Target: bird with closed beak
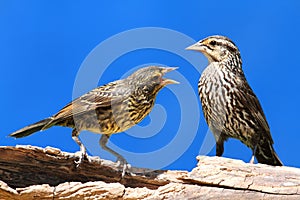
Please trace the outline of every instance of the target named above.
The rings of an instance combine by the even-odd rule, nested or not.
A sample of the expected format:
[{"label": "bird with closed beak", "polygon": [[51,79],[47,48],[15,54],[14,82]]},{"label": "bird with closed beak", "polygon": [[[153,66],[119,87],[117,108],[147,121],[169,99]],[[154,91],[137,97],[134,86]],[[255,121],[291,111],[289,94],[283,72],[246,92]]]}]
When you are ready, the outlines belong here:
[{"label": "bird with closed beak", "polygon": [[84,158],[88,159],[85,147],[78,137],[81,131],[86,130],[102,135],[99,142],[102,148],[117,157],[117,161],[123,165],[123,169],[122,176],[124,176],[127,166],[127,162],[124,157],[107,146],[108,139],[113,134],[125,131],[141,121],[150,113],[154,105],[158,92],[168,84],[176,84],[179,82],[162,77],[167,73],[178,68],[174,67],[149,66],[144,68],[139,69],[125,79],[115,81],[94,89],[69,103],[57,113],[50,117],[25,127],[9,135],[12,137],[19,138],[27,136],[38,131],[47,129],[53,126],[63,126],[72,128],[72,138],[80,147],[80,155],[78,161],[76,161],[77,166],[82,162]]},{"label": "bird with closed beak", "polygon": [[209,63],[201,75],[198,85],[198,89],[203,111],[206,121],[216,140],[216,156],[222,156],[224,149],[224,142],[229,138],[234,138],[239,140],[247,146],[252,149],[253,154],[250,162],[254,164],[254,155],[258,162],[265,164],[279,166],[283,165],[276,153],[273,146],[273,141],[265,115],[259,101],[247,81],[242,68],[242,62],[239,49],[230,39],[224,36],[215,35],[203,39],[186,49],[202,52],[207,58]]}]

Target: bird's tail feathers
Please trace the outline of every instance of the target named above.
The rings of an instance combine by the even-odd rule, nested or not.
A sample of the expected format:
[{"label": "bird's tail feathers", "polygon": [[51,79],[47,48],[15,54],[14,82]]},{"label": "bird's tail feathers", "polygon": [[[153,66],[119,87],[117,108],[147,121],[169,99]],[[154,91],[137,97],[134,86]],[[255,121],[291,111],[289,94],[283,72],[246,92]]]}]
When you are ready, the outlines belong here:
[{"label": "bird's tail feathers", "polygon": [[27,126],[14,132],[9,135],[11,137],[20,138],[25,137],[34,133],[35,132],[42,130],[44,130],[51,127],[43,128],[50,123],[49,122],[53,121],[52,120],[51,118],[47,118],[33,124]]},{"label": "bird's tail feathers", "polygon": [[279,158],[274,149],[272,144],[269,144],[271,143],[267,141],[262,144],[259,145],[256,150],[255,156],[258,162],[264,164],[265,164],[276,166],[283,166],[283,164],[281,160]]},{"label": "bird's tail feathers", "polygon": [[279,158],[276,152],[274,150],[273,154],[276,165],[277,166],[283,166],[283,164],[281,160]]}]

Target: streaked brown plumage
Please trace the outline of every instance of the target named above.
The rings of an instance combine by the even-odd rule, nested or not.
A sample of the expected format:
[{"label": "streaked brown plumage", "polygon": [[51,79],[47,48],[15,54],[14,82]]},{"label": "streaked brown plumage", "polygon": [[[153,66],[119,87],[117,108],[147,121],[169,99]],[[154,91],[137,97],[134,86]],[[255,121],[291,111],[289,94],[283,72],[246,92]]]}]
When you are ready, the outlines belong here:
[{"label": "streaked brown plumage", "polygon": [[269,126],[267,122],[261,106],[256,96],[249,85],[242,70],[242,63],[239,50],[231,40],[223,36],[210,36],[187,48],[189,50],[194,50],[202,52],[208,58],[209,64],[203,72],[199,81],[198,88],[204,114],[206,120],[216,140],[216,156],[222,156],[224,149],[224,142],[229,138],[236,138],[252,149],[253,153],[251,161],[253,164],[254,154],[259,163],[274,165],[283,165],[275,152],[273,145],[273,140],[271,136]]},{"label": "streaked brown plumage", "polygon": [[169,84],[178,83],[173,80],[163,78],[164,74],[177,68],[149,66],[138,70],[131,75],[124,79],[112,82],[94,89],[71,102],[62,109],[56,114],[49,118],[40,121],[34,124],[25,127],[9,135],[18,138],[27,136],[37,131],[47,129],[53,126],[64,126],[73,128],[72,137],[76,143],[80,146],[81,155],[77,163],[79,165],[82,161],[83,158],[87,158],[86,150],[84,146],[78,138],[80,131],[85,130],[102,134],[100,141],[100,146],[105,150],[115,155],[120,162],[126,166],[127,162],[121,155],[106,146],[106,144],[111,134],[122,132],[128,129],[139,122],[150,113],[155,101],[156,96],[163,87]]}]

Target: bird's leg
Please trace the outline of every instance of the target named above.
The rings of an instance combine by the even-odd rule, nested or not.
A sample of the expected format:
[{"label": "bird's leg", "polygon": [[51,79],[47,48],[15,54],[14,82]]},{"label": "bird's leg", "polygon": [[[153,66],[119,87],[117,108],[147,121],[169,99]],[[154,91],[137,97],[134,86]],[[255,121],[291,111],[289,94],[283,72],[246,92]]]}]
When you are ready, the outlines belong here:
[{"label": "bird's leg", "polygon": [[261,135],[259,135],[258,140],[254,141],[253,143],[255,144],[252,152],[252,156],[250,162],[248,163],[253,164],[254,164],[255,157],[258,145],[259,145],[259,141],[261,141]]},{"label": "bird's leg", "polygon": [[222,137],[219,137],[219,138],[216,143],[216,156],[220,156],[219,157],[223,155],[224,149],[224,141]]},{"label": "bird's leg", "polygon": [[254,147],[251,159],[249,163],[252,164],[254,164],[255,155],[257,148],[257,143]]},{"label": "bird's leg", "polygon": [[79,135],[79,133],[75,127],[72,132],[72,138],[80,147],[80,151],[79,160],[77,161],[75,161],[76,167],[80,167],[79,166],[83,160],[84,158],[88,160],[90,163],[90,161],[86,152],[86,148],[85,147],[82,143],[78,137]]},{"label": "bird's leg", "polygon": [[220,156],[219,157],[223,155],[224,149],[224,144],[225,138],[223,137],[224,133],[223,135],[222,132],[216,129],[212,129],[212,132],[216,142],[216,156]]},{"label": "bird's leg", "polygon": [[224,142],[219,143],[221,142],[217,142],[216,145],[216,156],[220,156],[219,157],[223,155],[224,149]]},{"label": "bird's leg", "polygon": [[115,156],[117,157],[117,163],[118,161],[119,165],[123,165],[122,177],[124,177],[125,173],[128,168],[130,168],[130,166],[127,162],[125,158],[118,153],[113,150],[110,148],[106,146],[109,138],[111,136],[109,135],[103,134],[101,137],[99,142],[101,147],[105,150],[109,152]]}]

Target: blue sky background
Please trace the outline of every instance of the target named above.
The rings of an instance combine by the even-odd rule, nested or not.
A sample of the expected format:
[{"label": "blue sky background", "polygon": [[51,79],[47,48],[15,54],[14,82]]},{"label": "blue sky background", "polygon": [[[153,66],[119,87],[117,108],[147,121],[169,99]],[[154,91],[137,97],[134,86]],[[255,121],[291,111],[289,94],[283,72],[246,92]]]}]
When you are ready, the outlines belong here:
[{"label": "blue sky background", "polygon": [[[196,40],[215,34],[221,34],[230,37],[238,46],[241,52],[245,74],[250,84],[260,100],[270,126],[276,151],[285,165],[300,167],[299,151],[300,141],[299,105],[300,99],[299,59],[300,33],[300,1],[244,1],[240,3],[233,1],[160,1],[156,0],[152,1],[101,1],[15,1],[0,1],[0,72],[1,110],[0,145],[28,144],[42,147],[51,146],[70,152],[80,150],[71,137],[71,128],[55,127],[19,140],[5,137],[10,133],[24,126],[54,114],[72,99],[74,82],[78,71],[82,63],[92,50],[103,41],[116,34],[130,29],[148,27],[158,27],[170,29],[180,32]],[[191,64],[181,57],[169,52],[153,49],[145,49],[131,52],[121,56],[112,63],[99,79],[99,85],[118,79],[131,69],[146,63],[161,63],[167,65],[180,67],[179,71],[189,82],[197,93],[197,82],[200,75]],[[159,149],[175,138],[181,113],[178,101],[170,89],[163,89],[157,97],[157,103],[165,107],[168,114],[165,126],[157,135],[146,139],[135,138],[123,133],[111,137],[111,141],[119,147],[128,151],[145,153]],[[192,169],[196,164],[196,158],[208,130],[201,111],[199,120],[192,115],[189,120],[200,126],[190,146],[178,160],[163,168],[168,169]],[[251,151],[237,140],[230,139],[225,145],[224,156],[250,161]],[[199,57],[200,61],[205,59],[201,53],[187,52],[191,55]],[[148,116],[140,125],[147,126],[151,121]],[[215,155],[215,148],[208,155]],[[86,131],[83,135],[95,135]],[[161,162],[157,159],[150,162]],[[99,63],[103,59],[100,54]],[[203,62],[202,69],[207,63]],[[116,45],[115,49],[122,48]],[[95,145],[99,144],[95,139]]]}]

